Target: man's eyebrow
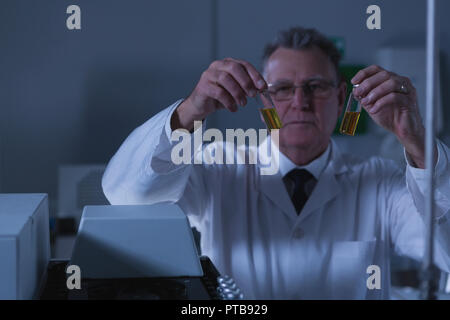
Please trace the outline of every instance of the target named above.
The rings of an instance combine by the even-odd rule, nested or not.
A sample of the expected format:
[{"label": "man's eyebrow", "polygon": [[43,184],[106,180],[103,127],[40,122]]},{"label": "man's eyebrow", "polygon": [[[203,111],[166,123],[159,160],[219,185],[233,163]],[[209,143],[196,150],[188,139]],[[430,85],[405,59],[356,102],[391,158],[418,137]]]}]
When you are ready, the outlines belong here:
[{"label": "man's eyebrow", "polygon": [[328,79],[322,76],[316,76],[309,78],[304,81],[305,82],[317,80],[328,80]]},{"label": "man's eyebrow", "polygon": [[269,86],[271,86],[283,84],[290,84],[294,83],[290,80],[286,79],[279,79],[272,83],[269,83]]},{"label": "man's eyebrow", "polygon": [[[320,75],[316,75],[309,78],[303,80],[302,83],[306,83],[308,82],[320,80],[323,81],[333,81]],[[293,82],[292,80],[284,79],[279,79],[272,83],[269,83],[269,86],[275,86],[285,84],[293,84]]]}]

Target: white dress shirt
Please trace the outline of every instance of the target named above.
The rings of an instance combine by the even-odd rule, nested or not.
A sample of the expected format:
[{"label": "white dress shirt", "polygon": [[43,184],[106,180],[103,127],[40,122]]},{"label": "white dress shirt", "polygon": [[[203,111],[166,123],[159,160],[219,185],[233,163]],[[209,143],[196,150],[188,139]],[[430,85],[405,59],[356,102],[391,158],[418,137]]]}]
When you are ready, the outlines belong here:
[{"label": "white dress shirt", "polygon": [[331,144],[329,144],[325,151],[317,158],[309,163],[303,166],[299,166],[294,163],[286,156],[281,152],[279,154],[279,170],[282,177],[286,175],[292,170],[297,168],[300,169],[305,169],[313,175],[316,180],[319,180],[321,174],[327,165],[328,163],[331,148]]},{"label": "white dress shirt", "polygon": [[[390,295],[389,253],[392,247],[398,254],[418,259],[423,257],[425,232],[423,220],[425,196],[425,171],[408,165],[403,173],[394,162],[376,157],[362,160],[350,155],[343,155],[333,140],[323,155],[306,166],[318,180],[300,215],[296,213],[281,177],[292,168],[292,162],[280,154],[280,171],[274,175],[261,175],[259,165],[219,164],[187,164],[175,165],[171,160],[171,149],[177,142],[170,141],[170,117],[181,100],[153,117],[131,133],[109,163],[102,182],[104,192],[111,204],[149,204],[166,201],[178,204],[189,218],[190,223],[200,231],[202,254],[209,256],[220,272],[232,276],[247,299],[387,299]],[[436,167],[436,219],[435,263],[443,270],[450,271],[450,224],[448,220],[450,205],[450,149],[437,139],[438,159]],[[380,289],[369,289],[367,267],[377,265],[380,269]]]}]

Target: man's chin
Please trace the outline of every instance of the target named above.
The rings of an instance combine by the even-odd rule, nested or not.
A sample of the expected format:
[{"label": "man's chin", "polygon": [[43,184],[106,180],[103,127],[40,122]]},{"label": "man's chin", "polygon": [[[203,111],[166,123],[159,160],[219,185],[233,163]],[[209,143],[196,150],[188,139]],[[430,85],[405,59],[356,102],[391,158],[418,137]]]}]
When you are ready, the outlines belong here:
[{"label": "man's chin", "polygon": [[300,136],[307,134],[313,133],[314,131],[317,135],[318,128],[314,123],[306,122],[296,122],[294,123],[289,123],[283,126],[280,133],[285,132],[289,135],[293,135]]},{"label": "man's chin", "polygon": [[306,135],[308,136],[296,137],[288,137],[284,139],[282,138],[284,137],[280,137],[281,143],[293,147],[306,147],[315,144],[319,142],[318,136],[312,136]]},{"label": "man's chin", "polygon": [[311,123],[294,123],[292,124],[288,124],[282,127],[280,131],[280,134],[285,134],[291,136],[297,136],[299,137],[307,135],[315,135],[319,134],[318,129],[316,125]]}]

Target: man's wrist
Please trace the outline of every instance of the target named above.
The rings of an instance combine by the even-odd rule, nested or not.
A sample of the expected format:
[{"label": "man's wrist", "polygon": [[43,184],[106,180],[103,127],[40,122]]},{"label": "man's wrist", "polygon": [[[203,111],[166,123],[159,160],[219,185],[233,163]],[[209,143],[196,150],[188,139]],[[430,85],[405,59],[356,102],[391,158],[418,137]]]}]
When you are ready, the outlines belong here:
[{"label": "man's wrist", "polygon": [[188,98],[181,103],[176,109],[173,113],[171,119],[171,127],[172,131],[182,128],[192,132],[194,127],[194,121],[202,121],[206,118],[207,114],[204,114],[198,111]]},{"label": "man's wrist", "polygon": [[413,167],[421,169],[425,169],[425,162],[423,158],[421,156],[420,158],[412,156],[408,151],[406,151],[408,163]]},{"label": "man's wrist", "polygon": [[[404,144],[405,150],[407,156],[407,160],[410,162],[409,164],[414,167],[422,169],[425,169],[425,145],[423,141],[421,140],[420,142]],[[434,147],[434,162],[433,160],[434,165],[436,165],[438,156],[438,152],[436,144]]]},{"label": "man's wrist", "polygon": [[407,162],[412,166],[418,168],[425,169],[425,130],[422,125],[413,132],[409,131],[402,134],[396,132],[397,139],[398,139],[405,149],[405,153],[407,157]]}]

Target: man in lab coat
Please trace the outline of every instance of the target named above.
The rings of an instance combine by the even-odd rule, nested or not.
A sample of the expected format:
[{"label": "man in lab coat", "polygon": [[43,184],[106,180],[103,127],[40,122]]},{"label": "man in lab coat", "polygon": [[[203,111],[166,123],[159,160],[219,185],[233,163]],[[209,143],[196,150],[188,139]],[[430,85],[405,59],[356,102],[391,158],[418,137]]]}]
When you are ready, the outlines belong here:
[{"label": "man in lab coat", "polygon": [[[409,79],[375,66],[362,69],[351,81],[360,86],[353,90],[370,116],[378,125],[395,134],[404,147],[407,166],[404,173],[393,162],[376,157],[362,160],[352,155],[344,155],[330,137],[344,105],[346,86],[338,73],[339,53],[331,42],[313,29],[293,28],[279,33],[277,40],[266,47],[264,58],[264,77],[248,62],[230,58],[213,62],[203,74],[190,96],[177,102],[163,110],[133,131],[110,161],[102,181],[104,191],[111,204],[149,204],[166,201],[178,204],[201,233],[202,254],[208,255],[221,273],[231,275],[248,299],[387,299],[390,295],[389,253],[392,247],[398,254],[422,259],[425,235],[424,218],[425,187],[424,174],[424,129],[419,112],[415,90]],[[194,120],[204,121],[208,115],[221,108],[234,112],[247,103],[246,97],[253,97],[262,89],[268,89],[283,124],[279,132],[279,165],[279,171],[273,175],[262,175],[258,164],[173,164],[170,151],[177,142],[171,140],[172,131],[184,129],[189,130],[189,139],[193,139]],[[436,139],[435,262],[442,270],[450,271],[450,223],[448,218],[450,206],[450,149]]]}]

